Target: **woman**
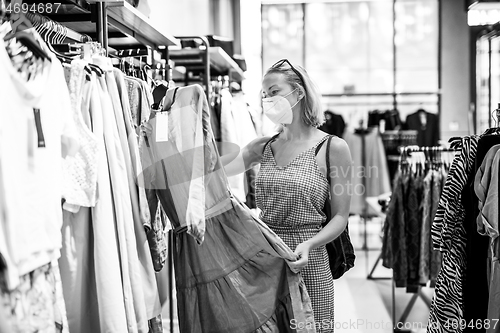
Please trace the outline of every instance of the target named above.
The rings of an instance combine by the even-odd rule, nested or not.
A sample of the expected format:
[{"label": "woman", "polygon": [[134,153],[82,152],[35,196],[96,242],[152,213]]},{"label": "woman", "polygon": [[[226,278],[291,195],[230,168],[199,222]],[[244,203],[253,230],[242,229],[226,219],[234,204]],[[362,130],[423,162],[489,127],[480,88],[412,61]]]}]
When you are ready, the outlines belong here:
[{"label": "woman", "polygon": [[[331,183],[329,185],[326,176],[326,145],[323,144],[329,136],[317,128],[324,120],[318,92],[305,70],[299,66],[295,67],[286,58],[272,66],[265,75],[262,84],[264,114],[281,127],[278,135],[272,138],[266,137],[256,139],[241,150],[238,156],[224,155],[221,160],[229,177],[260,163],[260,169],[256,182],[256,203],[261,212],[260,218],[271,227],[296,254],[299,259],[289,265],[294,272],[302,274],[311,299],[317,328],[319,332],[329,332],[334,330],[334,288],[325,245],[340,235],[346,226],[349,212],[351,190],[349,189],[352,164],[349,148],[343,140],[337,137],[332,138],[329,151]],[[326,218],[322,210],[329,194],[331,197],[332,219],[324,229],[320,227]],[[321,146],[316,156],[316,147]]]}]

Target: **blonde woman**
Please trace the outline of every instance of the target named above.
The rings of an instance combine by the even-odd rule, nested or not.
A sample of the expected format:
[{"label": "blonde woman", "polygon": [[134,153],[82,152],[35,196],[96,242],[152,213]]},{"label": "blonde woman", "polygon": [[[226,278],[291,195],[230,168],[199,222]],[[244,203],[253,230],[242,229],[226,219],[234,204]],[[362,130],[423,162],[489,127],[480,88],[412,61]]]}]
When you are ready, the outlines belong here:
[{"label": "blonde woman", "polygon": [[[274,230],[297,255],[300,259],[290,264],[291,270],[302,275],[311,298],[317,332],[334,332],[334,286],[325,245],[337,237],[346,228],[351,197],[350,182],[352,163],[351,155],[346,142],[336,136],[332,138],[329,150],[331,183],[329,185],[326,176],[326,142],[328,135],[317,128],[325,121],[317,89],[304,69],[298,66],[294,66],[284,58],[267,70],[262,82],[262,103],[265,115],[280,127],[279,133],[272,138],[264,137],[255,140],[242,149],[237,155],[226,155],[221,158],[228,176],[240,173],[256,164],[260,163],[260,169],[256,182],[256,203],[261,212],[260,218]],[[326,219],[323,209],[327,196],[331,196],[332,220],[322,229],[322,224]]]}]

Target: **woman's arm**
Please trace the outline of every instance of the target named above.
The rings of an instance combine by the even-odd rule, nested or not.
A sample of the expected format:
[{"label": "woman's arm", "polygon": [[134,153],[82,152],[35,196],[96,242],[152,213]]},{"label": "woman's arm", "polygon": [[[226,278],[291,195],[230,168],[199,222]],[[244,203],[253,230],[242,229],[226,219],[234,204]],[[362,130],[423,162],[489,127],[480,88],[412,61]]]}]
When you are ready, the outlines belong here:
[{"label": "woman's arm", "polygon": [[349,148],[346,142],[339,138],[332,138],[329,156],[331,163],[329,172],[332,177],[330,177],[331,184],[330,185],[331,206],[332,218],[328,224],[317,234],[305,242],[309,244],[311,250],[328,243],[338,237],[346,227],[349,214],[352,192],[352,173],[353,164]]},{"label": "woman's arm", "polygon": [[221,156],[220,160],[223,166],[228,177],[236,175],[244,172],[251,168],[255,165],[259,163],[263,152],[264,146],[270,139],[270,137],[261,137],[254,140],[237,152],[231,153]]}]

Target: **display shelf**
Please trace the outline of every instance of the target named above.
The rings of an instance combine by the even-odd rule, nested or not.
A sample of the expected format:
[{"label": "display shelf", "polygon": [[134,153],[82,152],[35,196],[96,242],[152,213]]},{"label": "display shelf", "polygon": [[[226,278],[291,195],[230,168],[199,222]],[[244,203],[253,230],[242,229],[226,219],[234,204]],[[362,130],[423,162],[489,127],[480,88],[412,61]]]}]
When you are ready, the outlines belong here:
[{"label": "display shelf", "polygon": [[[121,1],[121,5],[115,4],[108,8],[108,16],[109,24],[128,35],[130,39],[136,39],[141,44],[153,46],[156,48],[163,46],[167,47],[169,46],[180,45],[179,41],[172,36],[151,24],[150,20],[127,2]],[[114,42],[112,37],[109,39],[110,45]]]},{"label": "display shelf", "polygon": [[[234,60],[220,47],[209,47],[210,70],[212,75],[230,75],[236,81],[241,81],[245,78],[244,73]],[[183,49],[173,49],[169,50],[169,57],[175,62],[175,66],[181,66],[189,68],[203,68],[203,55],[206,49],[192,49],[187,48]]]},{"label": "display shelf", "polygon": [[[122,0],[106,1],[105,4],[107,16],[108,46],[119,49],[128,48],[134,48],[147,45],[156,49],[180,44],[178,40],[161,29],[152,24],[148,18],[127,2]],[[53,8],[57,8],[57,12],[47,13],[40,13],[79,33],[86,34],[97,40],[96,25],[96,19],[92,9],[91,3],[97,3],[93,0],[58,0],[56,1],[47,1],[43,3],[53,3]],[[26,4],[41,3],[40,1],[24,0]]]}]

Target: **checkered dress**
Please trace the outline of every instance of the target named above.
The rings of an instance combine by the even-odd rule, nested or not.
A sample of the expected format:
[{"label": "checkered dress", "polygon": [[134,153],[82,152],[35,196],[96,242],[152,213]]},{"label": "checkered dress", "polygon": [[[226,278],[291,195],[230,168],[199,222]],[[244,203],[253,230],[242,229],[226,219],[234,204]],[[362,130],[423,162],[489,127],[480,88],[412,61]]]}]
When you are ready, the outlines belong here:
[{"label": "checkered dress", "polygon": [[[322,211],[325,202],[328,196],[329,187],[326,177],[320,172],[315,155],[316,147],[327,139],[326,136],[314,146],[298,155],[287,166],[277,166],[271,147],[271,140],[265,147],[261,161],[261,166],[256,182],[256,204],[262,211],[260,218],[268,224],[271,229],[277,233],[293,251],[298,245],[316,235],[321,229],[321,224],[325,221],[326,217]],[[311,300],[318,333],[319,332],[333,332],[334,324],[334,284],[329,266],[326,248],[322,246],[310,251],[308,264],[301,272]]]}]

